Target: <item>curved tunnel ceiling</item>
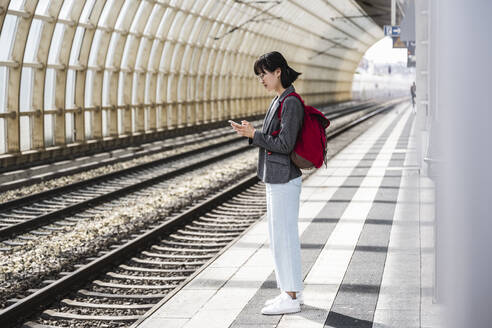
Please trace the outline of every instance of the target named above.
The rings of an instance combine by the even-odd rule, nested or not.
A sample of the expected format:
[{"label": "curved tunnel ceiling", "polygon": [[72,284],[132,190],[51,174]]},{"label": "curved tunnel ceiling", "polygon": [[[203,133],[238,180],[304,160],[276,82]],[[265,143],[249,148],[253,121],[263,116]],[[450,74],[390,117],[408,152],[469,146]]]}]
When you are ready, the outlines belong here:
[{"label": "curved tunnel ceiling", "polygon": [[[391,0],[356,0],[367,16],[370,17],[381,27],[385,25],[391,25]],[[410,0],[395,0],[395,17],[396,25],[400,24],[404,15],[404,8],[406,4]]]},{"label": "curved tunnel ceiling", "polygon": [[252,70],[253,62],[259,55],[274,50],[281,51],[293,68],[303,73],[294,85],[310,105],[349,99],[354,71],[366,50],[383,36],[381,29],[353,0],[285,0],[281,1],[187,0],[176,1],[72,0],[0,0],[0,132],[3,136],[0,152],[14,154],[27,150],[38,150],[112,138],[120,138],[174,128],[264,113],[271,98],[256,80]]}]

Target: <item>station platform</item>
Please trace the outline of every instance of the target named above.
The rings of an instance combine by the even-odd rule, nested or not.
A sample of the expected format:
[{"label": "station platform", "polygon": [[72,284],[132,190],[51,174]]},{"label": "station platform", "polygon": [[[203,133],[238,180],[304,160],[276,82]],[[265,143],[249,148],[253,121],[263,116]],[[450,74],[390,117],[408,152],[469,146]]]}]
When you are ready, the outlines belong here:
[{"label": "station platform", "polygon": [[279,292],[276,287],[273,263],[269,249],[266,216],[247,230],[239,239],[170,298],[163,300],[133,326],[138,328],[215,327],[253,328],[282,327],[378,327],[441,327],[442,306],[433,302],[434,251],[433,244],[433,187],[431,181],[421,175],[417,164],[414,131],[414,116],[407,102],[389,112],[347,147],[330,160],[327,167],[323,167],[303,181],[299,222],[304,283],[304,304],[300,313],[268,316],[260,314],[265,300],[275,297]]}]

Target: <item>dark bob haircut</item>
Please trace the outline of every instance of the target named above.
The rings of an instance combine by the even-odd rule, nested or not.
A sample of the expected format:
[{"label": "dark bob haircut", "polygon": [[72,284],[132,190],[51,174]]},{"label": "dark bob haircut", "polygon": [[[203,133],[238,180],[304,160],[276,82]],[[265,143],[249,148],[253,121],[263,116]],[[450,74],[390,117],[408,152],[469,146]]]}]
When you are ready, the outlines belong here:
[{"label": "dark bob haircut", "polygon": [[256,75],[267,72],[274,72],[277,68],[281,68],[281,76],[280,78],[282,86],[285,88],[289,87],[297,78],[301,73],[297,72],[288,66],[287,62],[280,52],[275,51],[268,53],[261,56],[255,61],[254,66],[254,71]]}]

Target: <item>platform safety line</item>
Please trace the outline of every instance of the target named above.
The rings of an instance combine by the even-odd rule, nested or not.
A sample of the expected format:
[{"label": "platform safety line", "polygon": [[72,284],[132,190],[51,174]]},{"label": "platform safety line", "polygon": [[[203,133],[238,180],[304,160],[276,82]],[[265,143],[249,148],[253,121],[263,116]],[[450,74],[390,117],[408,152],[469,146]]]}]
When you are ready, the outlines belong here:
[{"label": "platform safety line", "polygon": [[[394,326],[395,322],[394,318],[401,318],[403,325],[420,325],[421,279],[421,249],[419,224],[420,220],[419,201],[419,170],[402,174],[390,235],[387,254],[377,303],[373,321],[373,328],[378,328]],[[410,166],[415,164],[416,153],[414,151],[407,154],[403,166]],[[408,148],[415,148],[415,119],[409,138]]]},{"label": "platform safety line", "polygon": [[[371,208],[378,189],[366,187],[380,186],[384,176],[385,170],[379,166],[389,166],[390,159],[384,154],[396,148],[398,140],[409,117],[411,111],[405,110],[397,124],[385,142],[379,153],[357,191],[338,222],[323,249],[306,277],[304,293],[305,304],[322,312],[316,315],[309,323],[309,327],[323,327],[343,279],[363,227],[366,218]],[[277,327],[281,328],[290,326],[289,322],[293,320],[306,320],[301,313],[283,317]]]}]

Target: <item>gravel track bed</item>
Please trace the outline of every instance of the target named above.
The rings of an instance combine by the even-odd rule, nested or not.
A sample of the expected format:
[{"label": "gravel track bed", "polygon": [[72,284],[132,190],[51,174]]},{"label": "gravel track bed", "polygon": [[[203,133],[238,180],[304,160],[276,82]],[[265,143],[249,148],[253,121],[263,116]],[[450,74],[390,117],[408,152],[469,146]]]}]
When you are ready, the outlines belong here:
[{"label": "gravel track bed", "polygon": [[73,268],[73,264],[83,262],[87,257],[96,256],[101,250],[106,250],[111,246],[154,223],[161,222],[173,213],[193,204],[199,200],[229,185],[231,181],[236,181],[256,170],[257,150],[253,149],[215,164],[209,165],[179,177],[167,181],[166,188],[152,188],[151,193],[147,191],[145,197],[133,197],[133,200],[126,200],[126,206],[108,207],[108,211],[93,211],[93,216],[79,221],[67,231],[56,232],[47,237],[27,242],[26,246],[18,247],[14,251],[2,253],[0,257],[0,306],[5,308],[7,299],[23,296],[26,290],[61,271],[70,271],[66,268]]},{"label": "gravel track bed", "polygon": [[[161,277],[162,275],[161,273],[145,272],[139,272],[137,277]],[[123,275],[132,275],[137,276],[134,271],[121,269],[117,269],[119,270],[113,270],[115,273]],[[166,277],[174,277],[179,278],[185,276],[187,276],[182,273],[168,273],[167,272]]]},{"label": "gravel track bed", "polygon": [[127,322],[123,322],[109,321],[105,323],[98,323],[98,325],[94,327],[94,322],[92,321],[83,322],[79,321],[61,320],[54,321],[48,320],[40,320],[39,323],[50,326],[59,327],[66,327],[75,328],[73,327],[82,328],[111,328],[128,327],[131,325]]},{"label": "gravel track bed", "polygon": [[53,309],[61,312],[70,313],[84,315],[112,315],[110,316],[119,315],[125,316],[132,315],[143,315],[149,309],[111,309],[95,308],[91,309],[80,307],[82,308],[62,306],[58,306],[60,307]]},{"label": "gravel track bed", "polygon": [[[87,289],[87,290],[95,292],[104,293],[114,293],[114,289],[102,286],[91,285],[91,288]],[[128,290],[123,290],[119,291],[119,294],[131,296],[137,294],[142,294],[142,290],[138,289],[126,289]],[[154,289],[156,290],[148,289],[150,290],[145,290],[145,294],[147,295],[152,294],[166,294],[167,292],[166,290],[162,290]]]},{"label": "gravel track bed", "polygon": [[[135,261],[129,261],[132,262],[132,266],[139,267],[144,267],[146,268],[154,266],[157,269],[175,269],[175,265],[159,264],[145,264],[139,263]],[[187,264],[180,267],[180,269],[185,270],[192,270],[196,269],[196,265]],[[141,256],[136,256],[138,257],[134,257],[134,259],[147,260],[149,259]]]},{"label": "gravel track bed", "polygon": [[[134,285],[156,286],[157,287],[162,286],[166,286],[167,287],[159,288],[157,289],[164,290],[169,290],[168,286],[176,286],[181,282],[180,280],[164,282],[160,281],[155,281],[151,280],[143,281],[139,279],[112,279],[109,277],[102,279],[98,279],[101,281],[105,283],[117,284]],[[148,289],[143,288],[143,291],[146,291]],[[134,288],[138,290],[140,288]]]},{"label": "gravel track bed", "polygon": [[[85,302],[93,304],[105,304],[126,305],[135,304],[132,302],[127,301],[129,300],[123,300],[113,299],[103,297],[97,298],[81,297],[74,295],[74,296],[69,299],[72,299],[78,302]],[[141,299],[140,301],[139,299],[139,304],[151,304],[151,305],[155,304],[155,299]]]},{"label": "gravel track bed", "polygon": [[[92,321],[70,320],[51,320],[44,318],[38,318],[35,322],[60,327],[101,327],[126,327],[132,322],[110,321],[102,321],[96,322]],[[333,139],[329,144],[328,157],[332,156],[342,149],[349,143],[382,117],[384,115],[378,115],[344,133],[344,140]],[[101,315],[106,314],[114,316],[142,315],[145,311],[140,309],[118,309],[115,313],[114,309],[109,312],[105,309],[89,310],[86,309],[68,308],[61,303],[55,308],[75,314],[80,314]],[[89,297],[78,298],[72,294],[71,299],[100,304],[133,304],[135,302],[125,301],[125,298],[119,299],[106,299],[102,297],[98,297],[88,298]],[[98,280],[117,284],[128,283],[135,285],[152,285],[154,281],[148,280],[118,278],[114,278],[110,276],[103,276]],[[113,288],[91,284],[86,289],[93,292],[108,293],[114,292]],[[145,290],[145,294],[164,294],[170,291],[168,290],[156,288],[156,289]],[[184,255],[189,255],[194,254],[205,255],[206,253],[178,250],[177,252],[171,252],[171,254]],[[136,294],[143,292],[137,288],[129,288],[122,291],[120,294]],[[213,221],[203,220],[199,220],[200,224],[190,224],[190,227],[198,228],[203,227],[201,224],[213,224]],[[115,268],[113,272],[123,275],[136,272],[119,268]],[[173,281],[155,281],[155,286],[169,285],[173,285]],[[219,234],[221,230],[208,227],[206,229],[213,235],[216,230]],[[147,273],[139,272],[139,276],[153,277],[151,272]],[[315,171],[306,171],[303,178],[306,178]],[[139,267],[139,263],[134,261],[129,264],[135,267]],[[156,269],[165,269],[166,265],[156,265]],[[256,156],[254,156],[253,165],[253,172],[256,168]],[[192,269],[194,266],[183,266],[183,269]],[[165,246],[163,242],[162,247],[173,248],[170,244]],[[159,254],[159,250],[152,249],[151,252]],[[138,302],[141,304],[152,303],[151,301]],[[169,250],[165,255],[170,255]],[[231,179],[232,182],[238,179]],[[173,259],[174,262],[180,259]],[[181,276],[178,272],[176,276]],[[178,280],[176,284],[181,283]],[[148,264],[144,267],[148,268]]]},{"label": "gravel track bed", "polygon": [[52,189],[58,187],[110,173],[138,165],[174,155],[188,152],[202,147],[237,138],[236,134],[222,137],[176,148],[150,155],[147,155],[126,161],[104,166],[94,169],[41,182],[37,184],[19,188],[14,190],[10,190],[0,193],[0,203],[15,199],[24,196]]},{"label": "gravel track bed", "polygon": [[[85,210],[74,215],[41,227],[33,231],[18,235],[11,239],[2,242],[9,247],[2,249],[2,252],[11,254],[20,248],[24,250],[37,245],[42,238],[48,238],[57,233],[67,233],[82,220],[93,219],[94,216],[99,216],[111,211],[126,207],[149,197],[155,197],[155,193],[161,193],[166,192],[166,197],[175,198],[179,203],[181,195],[179,190],[176,192],[170,191],[170,186],[174,186],[178,184],[183,175],[176,177],[164,181],[130,193],[126,195],[112,199]],[[237,149],[238,146],[229,145],[205,153],[199,154],[194,157],[185,164],[189,165],[198,163],[213,156],[217,156],[225,152]],[[134,174],[139,174],[140,178],[150,178],[163,173],[163,170],[167,171],[172,170],[171,165],[177,165],[174,163],[160,165],[152,169],[143,170]],[[131,177],[126,176],[117,181],[124,180],[126,184],[130,183]],[[76,192],[87,194],[88,187]],[[103,191],[99,188],[97,191],[100,195]],[[193,205],[193,203],[185,205],[186,206]],[[182,206],[177,207],[182,210]],[[176,164],[181,166],[184,164]],[[73,195],[72,191],[69,195]],[[96,186],[90,188],[96,188]]]}]

